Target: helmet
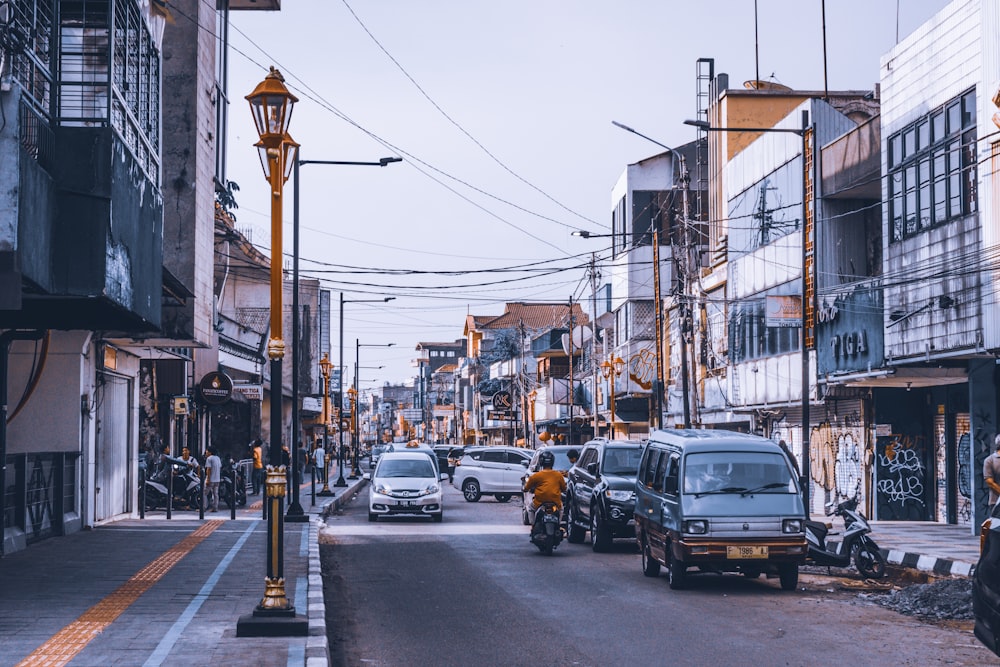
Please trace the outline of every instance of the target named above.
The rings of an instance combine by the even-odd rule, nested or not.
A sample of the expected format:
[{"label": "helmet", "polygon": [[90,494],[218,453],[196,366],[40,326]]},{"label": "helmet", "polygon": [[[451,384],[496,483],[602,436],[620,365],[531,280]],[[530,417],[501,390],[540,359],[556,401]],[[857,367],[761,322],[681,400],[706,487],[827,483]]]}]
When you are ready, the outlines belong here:
[{"label": "helmet", "polygon": [[539,463],[541,467],[546,468],[551,468],[554,464],[555,458],[552,452],[547,451],[543,451],[539,457]]}]

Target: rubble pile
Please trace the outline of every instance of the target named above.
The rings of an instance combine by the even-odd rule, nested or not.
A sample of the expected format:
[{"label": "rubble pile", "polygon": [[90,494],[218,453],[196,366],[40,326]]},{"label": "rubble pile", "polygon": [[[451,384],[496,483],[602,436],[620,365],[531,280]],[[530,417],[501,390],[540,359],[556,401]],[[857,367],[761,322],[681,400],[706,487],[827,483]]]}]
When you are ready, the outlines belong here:
[{"label": "rubble pile", "polygon": [[973,618],[972,605],[972,580],[967,578],[942,579],[932,583],[913,585],[893,591],[887,595],[863,595],[868,599],[903,614],[941,620],[967,620]]}]

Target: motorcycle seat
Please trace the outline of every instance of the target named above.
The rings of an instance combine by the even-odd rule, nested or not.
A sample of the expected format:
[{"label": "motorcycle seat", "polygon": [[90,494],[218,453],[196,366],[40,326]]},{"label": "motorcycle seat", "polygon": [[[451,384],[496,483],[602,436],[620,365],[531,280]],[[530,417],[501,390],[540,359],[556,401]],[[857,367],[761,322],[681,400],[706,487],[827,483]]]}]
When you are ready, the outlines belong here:
[{"label": "motorcycle seat", "polygon": [[806,527],[813,531],[816,536],[822,541],[828,534],[829,530],[832,526],[827,523],[810,520],[806,520],[804,523]]}]

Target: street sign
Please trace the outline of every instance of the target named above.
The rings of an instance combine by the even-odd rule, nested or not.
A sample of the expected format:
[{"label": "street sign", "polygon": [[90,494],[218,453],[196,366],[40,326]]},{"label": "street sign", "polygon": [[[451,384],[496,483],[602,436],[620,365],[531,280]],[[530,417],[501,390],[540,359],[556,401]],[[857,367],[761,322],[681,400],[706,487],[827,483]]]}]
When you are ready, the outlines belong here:
[{"label": "street sign", "polygon": [[407,408],[402,410],[403,418],[410,422],[421,422],[423,418],[422,410],[418,408]]},{"label": "street sign", "polygon": [[512,397],[510,391],[502,391],[495,393],[492,399],[492,403],[495,410],[509,410],[512,406]]}]

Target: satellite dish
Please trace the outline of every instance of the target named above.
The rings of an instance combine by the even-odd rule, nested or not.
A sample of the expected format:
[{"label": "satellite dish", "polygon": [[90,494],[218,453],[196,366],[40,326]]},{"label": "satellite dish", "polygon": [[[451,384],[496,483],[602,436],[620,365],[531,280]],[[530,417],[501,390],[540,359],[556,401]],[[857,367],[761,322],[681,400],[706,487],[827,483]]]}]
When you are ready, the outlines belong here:
[{"label": "satellite dish", "polygon": [[779,92],[789,92],[793,91],[790,87],[776,82],[764,80],[749,80],[744,82],[744,87],[751,90],[763,90]]}]

